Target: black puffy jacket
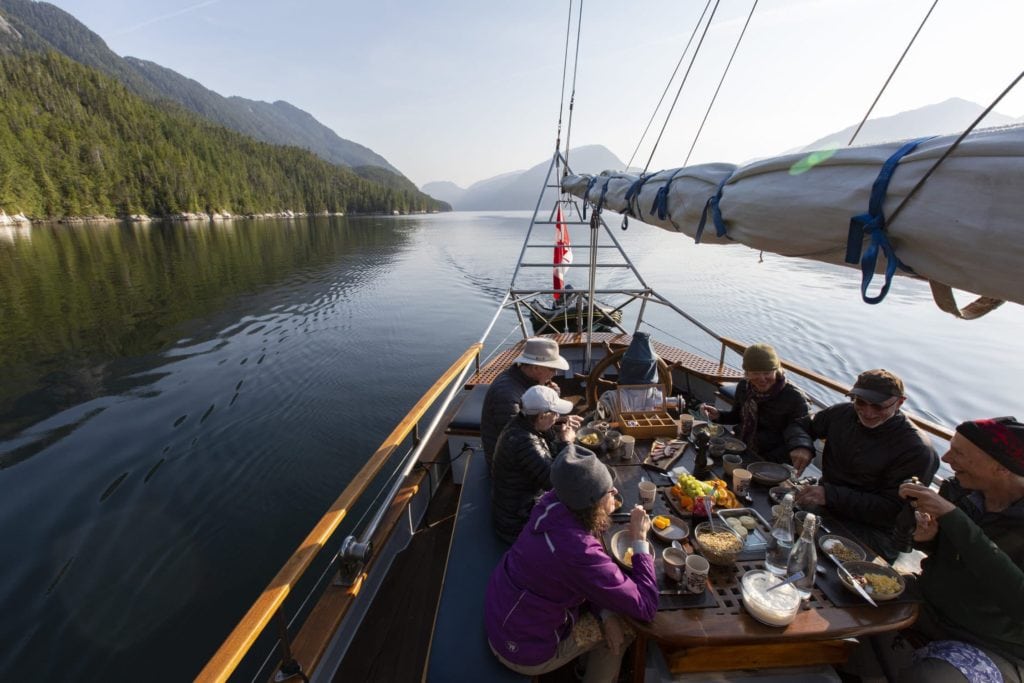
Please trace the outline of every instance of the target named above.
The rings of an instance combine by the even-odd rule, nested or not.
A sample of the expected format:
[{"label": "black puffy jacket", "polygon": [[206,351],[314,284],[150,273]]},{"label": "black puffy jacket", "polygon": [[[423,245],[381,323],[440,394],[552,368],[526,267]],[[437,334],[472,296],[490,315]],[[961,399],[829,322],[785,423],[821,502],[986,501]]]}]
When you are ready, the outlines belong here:
[{"label": "black puffy jacket", "polygon": [[[787,437],[785,433],[786,428],[797,420],[807,415],[809,411],[807,399],[798,388],[787,382],[777,395],[758,404],[756,437],[758,456],[768,461],[790,463],[789,452],[804,443],[795,433]],[[718,422],[728,425],[739,425],[742,421],[742,406],[747,397],[749,383],[742,379],[737,386],[734,405],[731,411],[720,414]]]},{"label": "black puffy jacket", "polygon": [[552,442],[543,434],[534,429],[531,416],[519,414],[508,423],[498,439],[492,469],[492,518],[497,535],[509,544],[513,543],[528,519],[535,500],[546,490],[551,489],[550,470],[555,456],[565,444]]},{"label": "black puffy jacket", "polygon": [[501,373],[489,387],[485,396],[481,416],[480,430],[483,449],[490,468],[493,469],[494,454],[499,435],[512,418],[519,413],[522,396],[536,381],[527,376],[517,364]]}]

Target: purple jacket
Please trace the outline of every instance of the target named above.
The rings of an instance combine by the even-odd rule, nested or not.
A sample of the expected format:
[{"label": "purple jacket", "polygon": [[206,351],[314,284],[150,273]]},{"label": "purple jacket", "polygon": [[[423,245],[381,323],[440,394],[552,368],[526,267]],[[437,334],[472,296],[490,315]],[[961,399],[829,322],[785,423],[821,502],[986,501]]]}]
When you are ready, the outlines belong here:
[{"label": "purple jacket", "polygon": [[582,606],[589,603],[594,612],[604,609],[643,621],[653,620],[657,610],[658,592],[652,556],[640,552],[633,556],[632,578],[624,574],[596,538],[588,532],[550,490],[534,506],[530,519],[512,547],[506,552],[492,574],[488,585],[485,608],[485,626],[489,642],[506,660],[526,666],[543,663],[554,655],[559,642],[570,634]]}]

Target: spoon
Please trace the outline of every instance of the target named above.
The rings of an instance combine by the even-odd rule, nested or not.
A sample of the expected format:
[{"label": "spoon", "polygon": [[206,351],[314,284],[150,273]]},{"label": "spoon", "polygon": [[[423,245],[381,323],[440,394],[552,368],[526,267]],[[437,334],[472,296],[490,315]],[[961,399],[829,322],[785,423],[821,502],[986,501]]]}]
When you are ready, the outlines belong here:
[{"label": "spoon", "polygon": [[790,584],[803,578],[804,576],[804,572],[798,571],[780,583],[769,588],[764,592],[770,592],[785,585]]}]

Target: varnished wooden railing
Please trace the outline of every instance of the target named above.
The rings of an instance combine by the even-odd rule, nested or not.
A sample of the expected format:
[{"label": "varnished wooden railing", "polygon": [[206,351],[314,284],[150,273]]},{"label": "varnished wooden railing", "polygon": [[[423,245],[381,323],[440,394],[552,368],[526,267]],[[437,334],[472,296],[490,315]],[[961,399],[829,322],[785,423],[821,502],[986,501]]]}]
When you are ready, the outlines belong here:
[{"label": "varnished wooden railing", "polygon": [[266,588],[200,673],[196,680],[204,683],[226,681],[279,610],[295,584],[303,575],[317,555],[344,519],[347,513],[375,478],[397,448],[401,445],[449,384],[472,363],[478,359],[483,343],[476,343],[468,348],[431,387],[412,408],[401,422],[382,443],[356,476],[348,485]]},{"label": "varnished wooden railing", "polygon": [[[851,385],[841,383],[832,379],[798,365],[782,360],[781,363],[784,368],[802,376],[820,385],[844,395],[851,389]],[[953,430],[911,414],[907,412],[907,417],[923,430],[947,440],[953,439]],[[747,345],[735,340],[724,337],[719,337],[723,347],[727,347],[741,354],[746,350]]]}]

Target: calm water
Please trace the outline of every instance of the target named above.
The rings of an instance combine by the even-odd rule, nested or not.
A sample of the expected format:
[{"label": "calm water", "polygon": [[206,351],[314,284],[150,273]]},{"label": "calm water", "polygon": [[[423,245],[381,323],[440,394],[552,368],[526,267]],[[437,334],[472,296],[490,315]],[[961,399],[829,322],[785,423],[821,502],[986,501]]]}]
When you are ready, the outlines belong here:
[{"label": "calm water", "polygon": [[[319,516],[421,392],[480,334],[510,277],[527,213],[486,213],[412,217],[243,222],[213,225],[45,227],[0,231],[0,537],[4,539],[0,577],[0,668],[5,677],[38,680],[190,680]],[[846,381],[862,368],[886,366],[905,376],[912,408],[944,424],[983,414],[1024,414],[1019,396],[1024,308],[1008,305],[985,320],[966,323],[937,312],[922,284],[900,280],[884,305],[861,305],[855,271],[790,262],[737,247],[696,247],[681,237],[635,223],[619,236],[650,284],[721,334],[749,342],[771,340],[785,357]],[[655,311],[656,338],[675,339],[716,354],[718,349]],[[491,336],[500,340],[514,325],[507,314]]]}]

